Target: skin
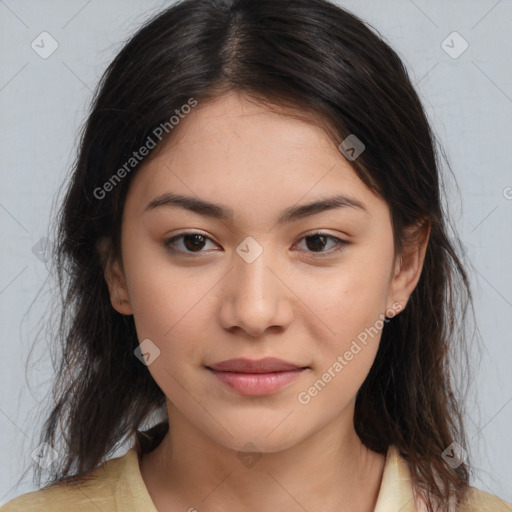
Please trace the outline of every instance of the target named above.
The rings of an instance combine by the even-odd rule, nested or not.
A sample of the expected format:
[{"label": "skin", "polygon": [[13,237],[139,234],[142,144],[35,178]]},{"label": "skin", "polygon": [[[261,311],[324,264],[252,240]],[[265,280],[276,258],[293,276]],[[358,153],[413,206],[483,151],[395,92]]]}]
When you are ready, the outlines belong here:
[{"label": "skin", "polygon": [[[386,201],[372,193],[356,175],[348,161],[320,127],[271,110],[234,92],[208,103],[198,105],[184,120],[157,156],[144,163],[130,185],[122,222],[122,261],[112,260],[104,269],[114,309],[125,315],[134,315],[139,342],[148,338],[161,352],[147,368],[166,396],[170,431],[159,446],[140,460],[141,475],[158,510],[252,511],[256,510],[364,512],[374,510],[386,457],[364,447],[353,426],[355,395],[369,372],[379,346],[380,330],[308,404],[298,402],[298,393],[307,391],[350,346],[360,333],[407,302],[420,277],[429,231],[423,228],[399,258],[394,249],[390,211]],[[310,368],[281,390],[265,396],[242,396],[230,389],[206,369],[205,365],[236,357],[258,358],[273,356]],[[146,205],[165,192],[194,196],[233,209],[232,221],[212,219],[176,206],[163,206],[145,211]],[[337,194],[358,198],[368,212],[349,207],[328,210],[281,225],[276,222],[282,210]],[[194,253],[182,237],[173,243],[178,253],[171,253],[165,244],[168,239],[192,230],[207,237]],[[261,246],[263,253],[250,264],[235,251],[249,235]],[[236,455],[248,441],[262,456],[251,468]],[[317,231],[350,242],[338,251],[332,238],[319,242],[306,237]]]}]

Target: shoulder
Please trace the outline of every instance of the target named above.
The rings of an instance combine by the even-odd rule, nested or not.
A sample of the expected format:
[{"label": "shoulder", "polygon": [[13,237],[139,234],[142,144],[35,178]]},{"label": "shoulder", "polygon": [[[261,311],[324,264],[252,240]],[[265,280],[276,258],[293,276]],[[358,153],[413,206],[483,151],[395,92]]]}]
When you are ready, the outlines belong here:
[{"label": "shoulder", "polygon": [[457,512],[512,512],[512,504],[505,501],[494,495],[476,488],[474,487],[470,487],[463,503],[456,508]]},{"label": "shoulder", "polygon": [[85,475],[79,484],[61,483],[35,491],[24,494],[13,499],[0,508],[0,512],[40,512],[44,511],[59,512],[85,512],[101,510],[103,512],[117,511],[116,494],[128,491],[130,486],[130,469],[136,461],[134,452],[129,452],[123,456],[111,459],[107,461],[101,466]]}]

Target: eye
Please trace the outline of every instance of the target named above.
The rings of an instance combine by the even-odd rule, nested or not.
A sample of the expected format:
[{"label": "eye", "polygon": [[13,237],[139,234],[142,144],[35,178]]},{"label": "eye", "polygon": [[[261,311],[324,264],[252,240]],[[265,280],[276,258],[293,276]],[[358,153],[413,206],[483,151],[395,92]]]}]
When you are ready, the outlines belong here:
[{"label": "eye", "polygon": [[[165,245],[172,253],[199,254],[203,252],[203,248],[210,242],[215,245],[213,241],[205,235],[195,232],[186,232],[173,237],[165,241]],[[349,245],[349,242],[340,239],[331,235],[320,232],[316,232],[302,238],[299,242],[306,241],[307,251],[321,256],[326,253],[329,254],[342,250],[344,246]],[[331,243],[331,249],[325,251],[325,247],[329,245],[329,240]]]},{"label": "eye", "polygon": [[[165,241],[165,245],[171,252],[176,253],[183,252],[181,253],[189,254],[206,252],[202,250],[207,243],[207,241],[211,241],[211,239],[200,233],[194,232],[186,232],[171,238]],[[182,247],[177,248],[180,244]],[[182,243],[178,243],[179,240]]]},{"label": "eye", "polygon": [[[349,245],[349,242],[340,239],[331,235],[326,234],[321,232],[317,232],[306,236],[299,241],[306,241],[306,247],[313,250],[307,252],[317,253],[321,256],[326,253],[329,254],[342,250],[344,246]],[[331,249],[327,250],[324,250],[328,244],[328,240],[332,242]]]}]

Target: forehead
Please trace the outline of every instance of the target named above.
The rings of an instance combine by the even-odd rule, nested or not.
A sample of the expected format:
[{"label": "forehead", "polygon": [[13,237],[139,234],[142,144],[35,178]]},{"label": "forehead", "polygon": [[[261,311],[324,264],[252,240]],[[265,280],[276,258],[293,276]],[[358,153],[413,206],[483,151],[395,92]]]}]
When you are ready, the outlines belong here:
[{"label": "forehead", "polygon": [[359,178],[351,166],[325,131],[319,126],[283,113],[271,111],[264,105],[256,103],[239,94],[231,93],[199,106],[185,116],[157,155],[139,169],[131,185],[131,196],[136,195],[140,201],[150,201],[156,196],[166,192],[183,193],[230,205],[234,211],[270,207],[274,204],[281,206],[308,201],[336,193],[357,196],[363,203],[380,201]]},{"label": "forehead", "polygon": [[322,122],[318,116],[314,117],[305,114],[274,106],[270,107],[242,94],[232,92],[200,105],[182,120],[168,146],[193,152],[198,149],[212,154],[223,152],[227,158],[230,150],[233,154],[238,149],[237,159],[245,155],[246,164],[256,157],[256,163],[268,157],[276,161],[306,158],[310,155],[318,158],[320,152],[333,149],[334,145],[327,135],[326,131],[317,126]]}]

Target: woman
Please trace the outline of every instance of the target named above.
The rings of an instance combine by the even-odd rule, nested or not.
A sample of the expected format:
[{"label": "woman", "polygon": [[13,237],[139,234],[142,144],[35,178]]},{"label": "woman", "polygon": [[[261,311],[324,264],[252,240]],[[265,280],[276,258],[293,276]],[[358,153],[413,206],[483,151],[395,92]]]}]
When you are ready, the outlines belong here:
[{"label": "woman", "polygon": [[[56,262],[64,300],[62,369],[55,382],[56,403],[45,425],[43,458],[52,460],[62,433],[65,442],[45,488],[14,499],[1,510],[204,511],[230,510],[385,511],[510,510],[510,504],[470,486],[461,398],[451,384],[453,347],[464,339],[461,320],[471,299],[467,276],[448,237],[434,137],[402,62],[391,48],[354,15],[324,0],[184,0],[159,14],[136,33],[111,64],[102,79],[82,136],[80,151],[60,216]],[[124,457],[107,458],[123,439],[136,441]],[[161,412],[162,419],[146,433],[140,427]]]}]

